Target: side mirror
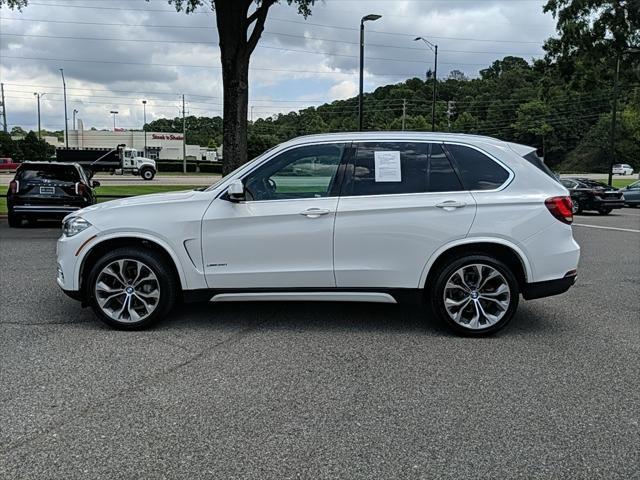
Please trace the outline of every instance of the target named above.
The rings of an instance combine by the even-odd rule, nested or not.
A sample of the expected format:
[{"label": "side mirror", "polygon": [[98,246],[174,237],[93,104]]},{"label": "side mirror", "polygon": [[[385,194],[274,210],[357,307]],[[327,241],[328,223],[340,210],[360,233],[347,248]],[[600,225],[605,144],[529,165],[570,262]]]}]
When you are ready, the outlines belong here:
[{"label": "side mirror", "polygon": [[243,184],[241,180],[237,179],[230,183],[227,189],[227,194],[230,201],[235,202],[239,202],[245,200],[245,189]]},{"label": "side mirror", "polygon": [[100,187],[101,183],[100,182],[96,180],[92,180],[91,182],[91,186],[94,188]]}]

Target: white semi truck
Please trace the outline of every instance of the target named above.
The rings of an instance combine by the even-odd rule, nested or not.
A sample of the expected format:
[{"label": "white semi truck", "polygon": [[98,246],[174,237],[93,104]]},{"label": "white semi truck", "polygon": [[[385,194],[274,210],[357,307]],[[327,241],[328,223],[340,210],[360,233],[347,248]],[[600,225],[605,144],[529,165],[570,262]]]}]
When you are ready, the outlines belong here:
[{"label": "white semi truck", "polygon": [[109,172],[116,175],[122,175],[126,174],[139,175],[145,180],[152,180],[155,176],[157,172],[157,166],[155,160],[140,156],[136,149],[127,147],[124,143],[113,149],[103,148],[58,148],[56,151],[56,161],[63,162],[77,163],[92,174],[96,172]]}]

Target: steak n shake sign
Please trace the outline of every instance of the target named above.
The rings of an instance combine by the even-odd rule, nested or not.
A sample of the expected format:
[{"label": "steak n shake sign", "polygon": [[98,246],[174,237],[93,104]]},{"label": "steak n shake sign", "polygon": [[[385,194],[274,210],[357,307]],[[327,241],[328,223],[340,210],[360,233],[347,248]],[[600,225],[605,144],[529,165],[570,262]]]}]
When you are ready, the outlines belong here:
[{"label": "steak n shake sign", "polygon": [[151,138],[155,140],[173,140],[180,141],[184,140],[182,135],[174,134],[159,134],[153,133],[155,134],[152,134]]}]

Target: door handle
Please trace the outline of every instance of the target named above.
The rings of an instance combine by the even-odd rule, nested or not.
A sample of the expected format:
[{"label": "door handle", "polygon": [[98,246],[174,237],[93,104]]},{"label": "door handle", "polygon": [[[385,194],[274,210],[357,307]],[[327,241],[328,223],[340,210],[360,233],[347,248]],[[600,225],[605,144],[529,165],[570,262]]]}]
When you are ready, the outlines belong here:
[{"label": "door handle", "polygon": [[327,209],[314,208],[310,208],[310,209],[304,211],[299,214],[306,216],[308,218],[318,218],[321,216],[329,214],[331,211]]},{"label": "door handle", "polygon": [[447,211],[452,211],[458,208],[462,208],[466,206],[465,202],[454,201],[450,200],[451,201],[447,201],[434,205],[437,207],[443,209]]}]

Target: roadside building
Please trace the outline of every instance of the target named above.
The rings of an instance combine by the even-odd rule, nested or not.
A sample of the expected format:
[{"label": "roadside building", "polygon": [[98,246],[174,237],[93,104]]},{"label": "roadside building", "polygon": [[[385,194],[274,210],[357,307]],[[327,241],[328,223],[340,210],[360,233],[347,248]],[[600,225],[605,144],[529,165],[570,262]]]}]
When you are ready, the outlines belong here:
[{"label": "roadside building", "polygon": [[[151,132],[137,131],[118,129],[114,131],[96,130],[84,130],[82,121],[78,119],[78,130],[69,130],[69,147],[76,148],[114,148],[120,144],[124,144],[128,147],[134,148],[140,152],[144,152],[144,156],[151,159],[168,160],[183,160],[183,133]],[[202,148],[198,145],[190,145],[186,144],[186,156],[188,160],[202,160]]]}]

